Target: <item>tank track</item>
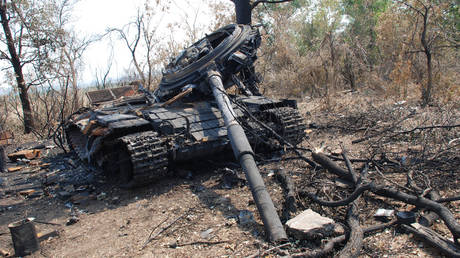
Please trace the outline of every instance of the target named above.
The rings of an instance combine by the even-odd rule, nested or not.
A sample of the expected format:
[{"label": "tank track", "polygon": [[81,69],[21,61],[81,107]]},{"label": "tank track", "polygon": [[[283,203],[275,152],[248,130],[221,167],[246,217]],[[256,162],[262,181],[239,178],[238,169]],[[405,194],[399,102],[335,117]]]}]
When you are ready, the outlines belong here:
[{"label": "tank track", "polygon": [[305,132],[306,126],[302,118],[297,109],[289,107],[280,107],[276,108],[268,109],[264,111],[265,118],[264,120],[269,122],[274,128],[276,132],[282,136],[285,140],[293,145],[296,145],[300,143],[306,135]]},{"label": "tank track", "polygon": [[119,143],[126,152],[125,153],[129,157],[122,159],[129,162],[124,162],[124,164],[120,164],[120,172],[125,174],[127,182],[122,182],[122,186],[126,188],[132,188],[145,185],[153,182],[168,174],[168,153],[163,140],[159,138],[156,132],[148,131],[150,132],[145,132],[127,135],[119,138]]},{"label": "tank track", "polygon": [[87,139],[87,137],[81,133],[78,129],[79,128],[71,128],[66,131],[68,146],[69,146],[71,151],[74,151],[81,160],[87,161],[88,159],[87,155],[85,155],[86,151],[85,152],[85,147]]}]

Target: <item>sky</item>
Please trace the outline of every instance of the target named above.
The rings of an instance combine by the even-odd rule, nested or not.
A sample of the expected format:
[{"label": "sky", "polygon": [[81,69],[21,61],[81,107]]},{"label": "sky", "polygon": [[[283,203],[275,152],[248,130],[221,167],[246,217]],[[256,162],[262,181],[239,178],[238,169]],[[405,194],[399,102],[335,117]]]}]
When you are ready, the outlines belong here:
[{"label": "sky", "polygon": [[[138,8],[142,7],[144,0],[82,0],[75,5],[73,15],[75,19],[73,23],[75,29],[81,35],[89,36],[104,34],[107,28],[120,28],[131,20],[136,16]],[[130,62],[130,57],[129,52],[121,42],[116,43],[114,46],[107,37],[107,39],[92,44],[85,52],[83,59],[82,84],[91,83],[97,71],[104,71],[108,67],[108,63],[113,50],[114,62],[110,76],[114,78],[120,78]]]},{"label": "sky", "polygon": [[[69,26],[73,27],[80,37],[89,37],[104,34],[108,28],[121,28],[135,18],[139,8],[144,8],[145,0],[79,0],[75,5],[72,12],[72,18]],[[176,27],[186,28],[186,24],[196,24],[198,29],[205,28],[214,15],[207,5],[210,2],[217,3],[223,6],[222,10],[224,11],[233,6],[231,0],[150,0],[150,4],[154,10],[158,10],[158,3],[163,6],[166,2],[170,2],[171,9],[157,14],[157,24],[159,28],[158,35],[166,37],[163,40],[167,40],[172,36],[177,41],[181,41],[185,36],[185,31],[168,31],[168,24],[176,24]],[[113,81],[126,76],[126,70],[132,66],[130,53],[125,44],[114,35],[109,40],[109,37],[90,45],[84,53],[81,75],[79,84],[83,86],[89,85],[93,83],[97,74],[103,74],[107,69],[109,61],[113,55],[112,65],[109,76]],[[10,85],[0,84],[0,94],[8,92]],[[200,32],[200,37],[209,32],[204,30]],[[142,52],[137,54],[141,56]]]},{"label": "sky", "polygon": [[[121,28],[136,17],[139,8],[144,8],[145,0],[80,0],[74,8],[74,23],[75,29],[82,35],[90,35],[103,34],[109,28]],[[83,58],[84,63],[82,75],[82,84],[87,84],[93,82],[97,73],[101,74],[107,70],[109,60],[113,55],[113,64],[109,76],[115,80],[126,75],[126,70],[132,66],[130,53],[125,44],[118,39],[115,33],[112,37],[92,44],[86,51]],[[171,36],[171,32],[167,30],[169,24],[175,24],[183,28],[187,27],[183,24],[191,24],[194,22],[199,26],[209,22],[213,15],[206,3],[210,0],[171,0],[170,6],[169,10],[158,12],[155,16],[156,22],[159,29],[157,33],[161,39],[162,35],[166,41]],[[175,41],[181,41],[185,36],[185,32],[181,31],[176,31],[172,34]],[[150,3],[153,8],[157,8],[156,1],[162,4],[168,1],[162,0],[151,0]],[[232,4],[230,0],[213,0],[227,6]],[[200,36],[210,31],[202,31]],[[138,56],[143,55],[139,51]]]}]

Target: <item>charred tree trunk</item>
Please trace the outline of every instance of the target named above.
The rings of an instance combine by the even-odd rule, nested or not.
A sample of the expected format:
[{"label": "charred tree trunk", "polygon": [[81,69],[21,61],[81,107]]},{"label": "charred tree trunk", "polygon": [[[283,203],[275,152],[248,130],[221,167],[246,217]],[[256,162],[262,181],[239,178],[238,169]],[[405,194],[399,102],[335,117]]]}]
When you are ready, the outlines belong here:
[{"label": "charred tree trunk", "polygon": [[250,3],[250,0],[231,0],[233,1],[235,5],[236,21],[238,24],[245,24],[250,25],[252,21],[251,18],[252,11],[252,7]]},{"label": "charred tree trunk", "polygon": [[7,16],[7,4],[5,0],[0,1],[0,14],[1,22],[5,36],[6,41],[10,57],[8,58],[13,67],[15,74],[18,89],[22,107],[23,111],[24,133],[30,133],[33,128],[33,119],[31,105],[29,99],[28,92],[28,88],[25,83],[24,76],[22,71],[22,67],[19,56],[14,45],[14,42],[9,24],[9,20]]},{"label": "charred tree trunk", "polygon": [[424,106],[428,105],[431,101],[432,89],[432,58],[431,47],[427,41],[426,37],[428,26],[429,11],[431,8],[431,6],[426,6],[425,5],[423,15],[422,13],[423,19],[423,30],[421,36],[421,43],[423,47],[423,53],[424,51],[426,57],[427,73],[427,83],[424,89],[422,89],[422,105]]}]

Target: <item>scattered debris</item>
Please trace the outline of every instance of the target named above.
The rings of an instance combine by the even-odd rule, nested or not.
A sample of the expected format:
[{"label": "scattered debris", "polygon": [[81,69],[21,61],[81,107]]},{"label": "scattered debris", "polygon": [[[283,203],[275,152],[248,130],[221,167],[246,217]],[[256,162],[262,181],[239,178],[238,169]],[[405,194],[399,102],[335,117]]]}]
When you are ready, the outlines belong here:
[{"label": "scattered debris", "polygon": [[66,225],[67,226],[69,226],[75,224],[79,221],[79,218],[75,216],[73,216],[67,220]]},{"label": "scattered debris", "polygon": [[116,196],[111,199],[111,204],[116,205],[120,203],[120,198]]},{"label": "scattered debris", "polygon": [[68,192],[74,192],[75,190],[74,186],[72,185],[67,185],[63,187],[64,190]]},{"label": "scattered debris", "polygon": [[415,212],[405,211],[400,211],[396,213],[396,216],[399,222],[404,224],[408,224],[415,223],[416,221],[416,214]]},{"label": "scattered debris", "polygon": [[11,167],[7,168],[8,172],[14,172],[19,171],[25,167],[22,166],[18,166],[14,167]]},{"label": "scattered debris", "polygon": [[40,160],[30,160],[28,163],[29,166],[38,166],[42,164],[42,161]]},{"label": "scattered debris", "polygon": [[173,248],[173,249],[177,247],[178,245],[178,244],[177,240],[175,240],[171,241],[168,245],[168,247]]},{"label": "scattered debris", "polygon": [[450,257],[460,257],[460,247],[453,242],[447,239],[435,231],[418,223],[413,223],[409,225],[401,225],[405,230],[421,238],[425,241],[439,250],[446,255]]},{"label": "scattered debris", "polygon": [[221,179],[222,187],[222,188],[227,189],[231,189],[236,186],[241,186],[245,184],[245,179],[240,178],[236,172],[236,171],[229,168],[224,168],[220,171],[219,171],[222,175]]},{"label": "scattered debris", "polygon": [[70,201],[74,204],[80,204],[88,201],[92,199],[96,199],[94,197],[94,195],[91,195],[87,192],[82,192],[75,194],[70,197]]},{"label": "scattered debris", "polygon": [[200,237],[204,239],[211,239],[213,237],[211,233],[214,231],[211,227],[210,229],[203,231],[200,233]]},{"label": "scattered debris", "polygon": [[380,208],[375,212],[374,217],[379,219],[382,220],[387,221],[391,219],[394,215],[394,210]]},{"label": "scattered debris", "polygon": [[252,212],[248,210],[241,210],[238,216],[238,221],[240,225],[246,225],[254,222],[254,217]]},{"label": "scattered debris", "polygon": [[27,189],[19,191],[19,195],[20,195],[26,198],[30,199],[39,197],[43,195],[43,191],[42,190],[32,189]]},{"label": "scattered debris", "polygon": [[59,235],[59,231],[57,230],[52,230],[52,231],[45,233],[39,232],[37,235],[39,242],[41,242],[51,238],[58,237]]},{"label": "scattered debris", "polygon": [[30,160],[37,158],[39,158],[41,153],[41,150],[37,149],[30,149],[26,150],[22,150],[17,152],[11,153],[7,155],[10,160],[14,162],[19,159],[23,159],[24,158]]},{"label": "scattered debris", "polygon": [[11,255],[10,252],[9,252],[6,250],[0,248],[0,256],[5,257],[9,257]]},{"label": "scattered debris", "polygon": [[65,200],[71,197],[71,194],[69,192],[65,191],[60,191],[57,193],[58,195],[61,199]]},{"label": "scattered debris", "polygon": [[107,194],[105,192],[101,192],[101,193],[96,196],[98,197],[96,197],[98,201],[105,200],[107,198]]},{"label": "scattered debris", "polygon": [[52,164],[50,163],[43,163],[39,165],[41,166],[39,167],[43,168],[47,168]]},{"label": "scattered debris", "polygon": [[225,225],[228,227],[230,227],[236,224],[237,223],[237,219],[234,217],[230,217],[226,220]]},{"label": "scattered debris", "polygon": [[286,222],[287,232],[296,238],[300,240],[307,239],[309,240],[320,239],[331,236],[343,234],[344,230],[342,226],[336,223],[331,218],[324,217],[310,209],[307,209],[292,219]]}]

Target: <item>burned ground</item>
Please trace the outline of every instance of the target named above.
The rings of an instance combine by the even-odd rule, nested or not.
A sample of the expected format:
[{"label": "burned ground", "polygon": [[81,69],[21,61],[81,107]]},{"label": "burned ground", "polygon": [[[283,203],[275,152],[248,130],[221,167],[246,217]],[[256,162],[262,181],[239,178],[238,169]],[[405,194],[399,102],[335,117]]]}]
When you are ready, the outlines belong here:
[{"label": "burned ground", "polygon": [[[28,149],[41,145],[41,158],[30,161],[8,163],[9,167],[19,166],[18,171],[3,173],[0,178],[0,249],[14,253],[7,224],[28,217],[35,217],[38,222],[54,223],[58,225],[35,223],[38,232],[46,233],[56,229],[56,235],[41,242],[41,250],[32,256],[87,257],[116,256],[251,256],[308,254],[325,244],[326,239],[308,240],[291,239],[290,243],[276,249],[265,240],[264,229],[243,174],[232,159],[203,160],[176,166],[172,176],[163,179],[155,184],[134,190],[125,190],[113,185],[110,179],[101,174],[91,172],[85,165],[78,162],[72,154],[66,154],[49,142],[21,146]],[[319,150],[346,170],[341,154],[344,147],[355,171],[359,171],[365,163],[369,164],[368,180],[408,193],[422,195],[406,182],[410,174],[413,183],[424,192],[435,189],[443,198],[460,195],[459,172],[460,119],[457,106],[435,106],[423,108],[412,102],[377,101],[351,93],[342,93],[341,100],[326,109],[319,99],[298,105],[310,128],[306,130],[309,137],[298,147],[307,158],[311,159],[311,152]],[[352,188],[324,169],[313,168],[286,149],[258,159],[259,168],[283,222],[304,210],[309,208],[342,224],[347,229],[347,206],[332,208],[313,203],[304,193],[312,193],[325,200],[340,200],[351,194]],[[366,236],[360,253],[360,257],[391,256],[403,257],[440,256],[441,252],[395,225]],[[414,211],[415,206],[366,192],[357,201],[360,226],[365,227],[380,224],[373,216],[378,207],[400,211]],[[285,194],[276,176],[279,170],[284,170],[295,183],[297,212],[285,212]],[[441,219],[437,220],[431,228],[450,240],[452,235]],[[460,207],[458,201],[443,203],[459,222]],[[326,255],[333,256],[344,246],[344,242],[336,245],[334,250]],[[12,153],[18,146],[8,146],[7,152]],[[420,208],[415,214],[421,215],[426,212]]]}]

